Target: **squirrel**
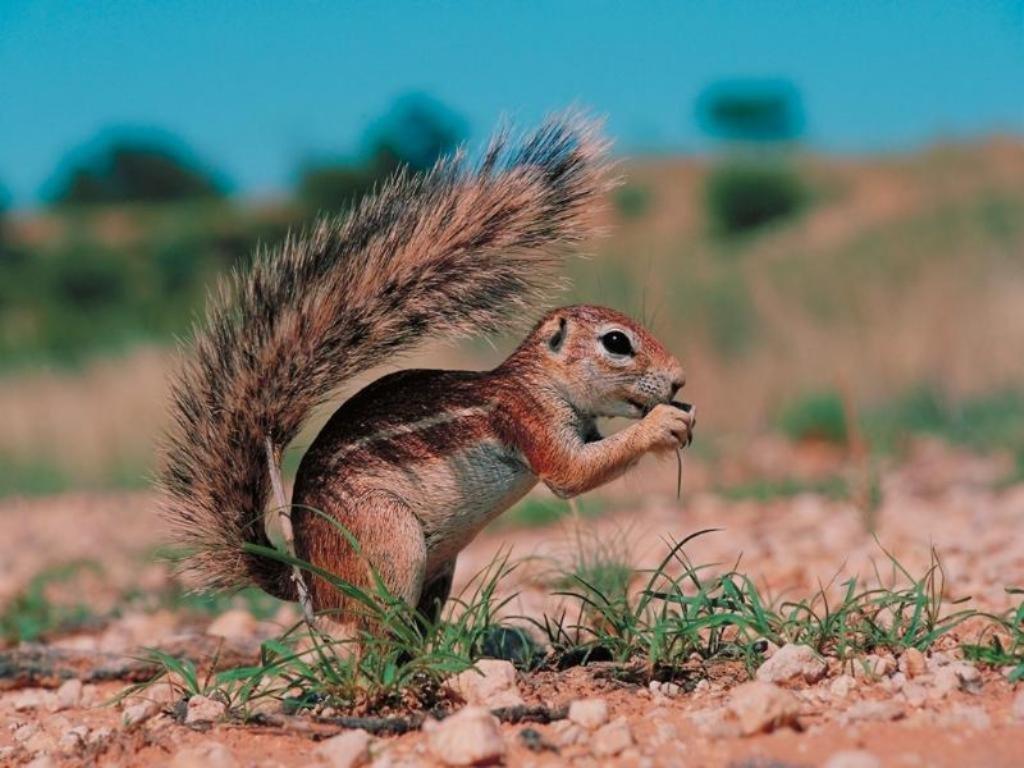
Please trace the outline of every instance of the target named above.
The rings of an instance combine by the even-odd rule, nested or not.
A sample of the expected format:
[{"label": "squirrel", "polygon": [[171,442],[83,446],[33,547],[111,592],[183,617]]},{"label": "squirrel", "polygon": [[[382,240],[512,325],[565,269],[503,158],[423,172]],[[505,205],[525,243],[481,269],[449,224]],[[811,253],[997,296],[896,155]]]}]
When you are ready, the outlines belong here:
[{"label": "squirrel", "polygon": [[[308,233],[288,236],[280,249],[258,251],[250,268],[223,279],[172,387],[172,418],[160,478],[164,511],[204,588],[234,588],[255,584],[278,599],[309,601],[314,611],[346,626],[359,621],[352,600],[317,574],[305,586],[284,562],[258,554],[244,545],[272,546],[263,520],[274,477],[273,460],[294,439],[309,413],[352,377],[405,352],[425,338],[494,332],[524,314],[554,278],[568,247],[593,234],[595,212],[609,189],[607,147],[593,123],[576,115],[552,117],[516,145],[501,132],[474,166],[460,152],[418,175],[400,171],[343,217],[322,219]],[[450,592],[457,555],[485,525],[542,482],[562,498],[584,493],[622,474],[648,452],[672,452],[690,443],[696,413],[672,400],[685,381],[681,365],[646,329],[622,313],[598,306],[576,305],[549,311],[505,361],[491,371],[403,370],[373,381],[339,407],[303,455],[294,483],[290,514],[296,557],[362,588],[372,585],[369,563],[391,593],[435,621]],[[595,426],[598,417],[628,417],[636,422],[605,438]],[[337,523],[359,543],[356,549]]]}]

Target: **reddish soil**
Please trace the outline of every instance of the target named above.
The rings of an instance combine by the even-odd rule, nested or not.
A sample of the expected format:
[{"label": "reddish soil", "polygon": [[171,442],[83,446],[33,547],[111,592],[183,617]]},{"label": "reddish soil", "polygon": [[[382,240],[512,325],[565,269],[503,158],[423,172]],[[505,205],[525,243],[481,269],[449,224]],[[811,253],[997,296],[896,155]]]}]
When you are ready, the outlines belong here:
[{"label": "reddish soil", "polygon": [[[3,502],[0,506],[0,607],[10,603],[43,568],[83,558],[101,563],[47,589],[53,602],[85,604],[96,619],[84,627],[0,652],[0,764],[71,765],[192,765],[287,766],[313,764],[316,742],[343,730],[339,727],[274,712],[269,725],[216,724],[193,728],[179,723],[171,707],[130,728],[123,725],[123,709],[105,703],[140,673],[124,660],[143,646],[161,646],[210,657],[219,642],[204,633],[209,621],[157,599],[169,586],[168,568],[152,560],[153,548],[163,540],[151,496],[123,494]],[[919,445],[905,462],[881,472],[882,503],[875,513],[877,542],[865,527],[866,515],[851,501],[832,501],[810,494],[764,502],[728,501],[706,489],[723,478],[771,477],[780,471],[810,477],[850,470],[826,452],[801,452],[770,442],[751,447],[744,464],[712,468],[687,460],[682,501],[674,500],[674,467],[653,466],[614,486],[603,499],[608,511],[597,519],[583,518],[584,542],[626,542],[634,563],[648,568],[662,557],[666,542],[707,527],[725,530],[701,538],[686,550],[694,563],[736,564],[770,596],[808,597],[820,584],[858,576],[870,583],[877,571],[889,578],[882,545],[917,576],[925,572],[933,546],[944,564],[946,600],[969,598],[974,608],[1003,612],[1021,598],[1005,588],[1024,585],[1024,485],[1001,484],[1006,460],[966,455],[934,442]],[[507,765],[790,766],[1018,766],[1024,737],[1024,684],[1009,684],[1005,669],[980,668],[971,683],[943,687],[941,667],[959,663],[957,646],[981,626],[971,622],[940,641],[917,676],[897,672],[899,659],[875,679],[861,676],[844,692],[840,664],[832,660],[822,681],[781,684],[796,696],[799,712],[784,725],[753,736],[740,736],[722,715],[746,673],[739,663],[715,663],[695,691],[656,692],[641,684],[617,681],[602,664],[518,676],[518,689],[527,704],[554,708],[588,696],[607,700],[612,718],[624,717],[635,742],[612,756],[596,756],[593,734],[567,744],[566,723],[502,725]],[[509,613],[535,616],[559,608],[550,583],[554,562],[570,560],[578,538],[568,523],[545,529],[497,529],[486,532],[464,553],[458,576],[462,584],[508,545],[516,558],[530,557],[505,588],[518,591]],[[422,731],[402,735],[376,737],[371,748],[375,765],[437,765]],[[224,646],[244,656],[295,614],[285,609],[271,621],[256,621],[235,610],[234,637]],[[58,712],[56,688],[69,675],[85,680],[81,701]],[[552,749],[528,750],[522,731],[534,729]],[[205,757],[188,750],[215,742],[228,747]],[[105,667],[113,680],[100,680],[96,670]]]}]

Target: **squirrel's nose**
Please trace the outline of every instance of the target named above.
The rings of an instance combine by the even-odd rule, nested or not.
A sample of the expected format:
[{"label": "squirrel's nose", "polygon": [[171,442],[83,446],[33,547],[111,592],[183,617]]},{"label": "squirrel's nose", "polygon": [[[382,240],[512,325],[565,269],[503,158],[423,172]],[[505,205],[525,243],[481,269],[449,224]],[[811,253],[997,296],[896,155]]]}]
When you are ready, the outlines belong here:
[{"label": "squirrel's nose", "polygon": [[673,399],[677,393],[683,386],[685,383],[685,377],[679,376],[671,382],[670,387],[671,392],[670,399]]}]

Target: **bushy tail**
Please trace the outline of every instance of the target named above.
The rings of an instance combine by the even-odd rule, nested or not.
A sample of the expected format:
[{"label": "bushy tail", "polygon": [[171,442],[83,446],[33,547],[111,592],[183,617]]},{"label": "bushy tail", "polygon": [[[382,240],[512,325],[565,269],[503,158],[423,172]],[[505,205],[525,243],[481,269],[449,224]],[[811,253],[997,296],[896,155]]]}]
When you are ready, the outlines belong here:
[{"label": "bushy tail", "polygon": [[284,565],[244,552],[243,543],[269,544],[262,519],[270,487],[265,440],[283,448],[295,437],[308,414],[346,380],[429,337],[495,331],[515,313],[533,314],[528,302],[550,284],[561,261],[560,248],[590,234],[594,212],[607,186],[605,146],[592,124],[572,116],[552,119],[513,147],[504,133],[494,140],[480,163],[472,168],[461,154],[441,161],[425,175],[397,174],[346,217],[323,220],[304,236],[290,236],[279,250],[258,253],[251,268],[224,280],[211,300],[205,324],[196,329],[192,349],[172,387],[173,418],[161,477],[165,512],[179,539],[192,553],[188,565],[208,588],[230,588],[254,583],[279,596],[295,598]]}]

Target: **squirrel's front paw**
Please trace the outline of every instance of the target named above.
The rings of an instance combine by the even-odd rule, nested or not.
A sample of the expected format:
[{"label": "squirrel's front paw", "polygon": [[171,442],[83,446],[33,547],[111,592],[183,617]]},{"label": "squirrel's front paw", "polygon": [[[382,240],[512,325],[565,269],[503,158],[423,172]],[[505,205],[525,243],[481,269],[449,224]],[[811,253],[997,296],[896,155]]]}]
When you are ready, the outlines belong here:
[{"label": "squirrel's front paw", "polygon": [[658,404],[643,419],[641,423],[644,427],[649,439],[648,449],[655,452],[674,450],[689,444],[696,421],[696,410],[685,411],[672,404]]}]

